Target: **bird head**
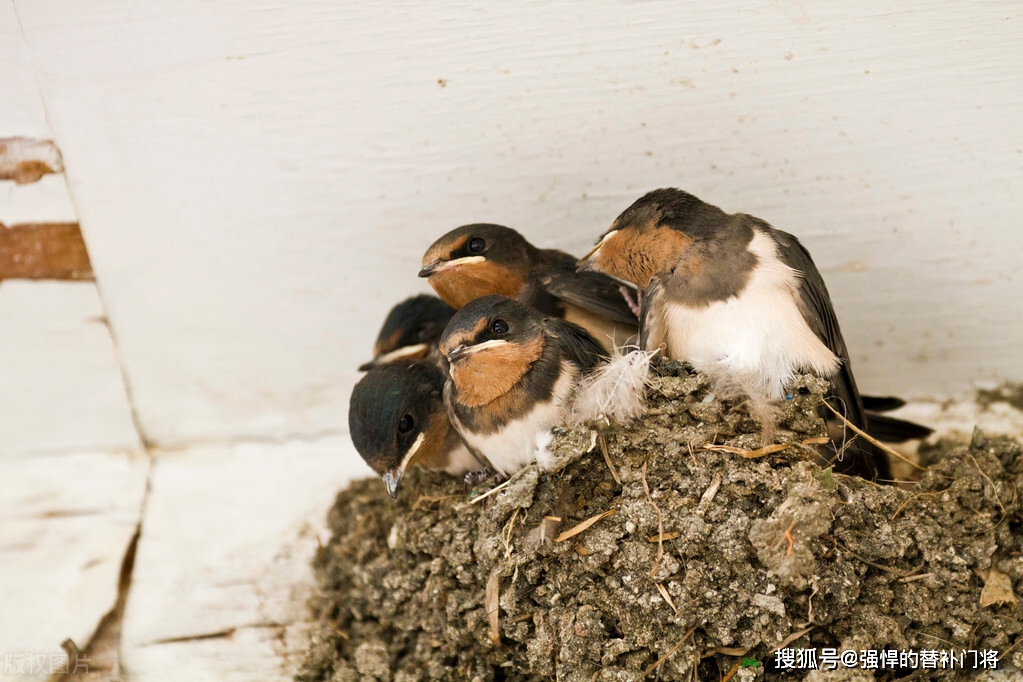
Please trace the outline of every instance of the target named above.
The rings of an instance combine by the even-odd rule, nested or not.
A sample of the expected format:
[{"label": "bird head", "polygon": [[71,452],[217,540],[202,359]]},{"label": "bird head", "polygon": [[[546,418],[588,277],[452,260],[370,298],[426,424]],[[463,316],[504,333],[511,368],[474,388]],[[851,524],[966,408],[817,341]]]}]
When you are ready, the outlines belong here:
[{"label": "bird head", "polygon": [[457,309],[477,298],[494,294],[516,297],[530,273],[536,249],[519,232],[507,227],[490,224],[473,224],[456,228],[435,241],[424,254],[419,276],[427,279],[441,298]]},{"label": "bird head", "polygon": [[679,189],[661,189],[649,193],[635,202],[618,217],[590,252],[578,262],[579,269],[597,271],[634,284],[644,290],[652,278],[673,270],[682,259],[692,257],[706,239],[713,235],[714,230],[708,219],[724,213]]},{"label": "bird head", "polygon": [[360,366],[360,371],[366,371],[375,366],[401,359],[413,360],[425,357],[429,352],[431,346],[436,344],[455,310],[450,306],[435,296],[423,294],[405,300],[393,307],[386,318],[374,346],[374,359]]},{"label": "bird head", "polygon": [[451,320],[440,341],[440,351],[449,361],[449,372],[461,403],[475,407],[487,404],[511,390],[541,355],[546,343],[542,315],[533,309],[504,296],[492,295],[474,300],[460,309]]},{"label": "bird head", "polygon": [[427,462],[443,453],[450,427],[442,396],[445,378],[442,372],[430,362],[399,360],[371,368],[354,387],[349,407],[349,427],[352,440],[357,450],[366,462],[383,480],[391,498],[396,499],[400,482],[409,465],[415,462]]}]

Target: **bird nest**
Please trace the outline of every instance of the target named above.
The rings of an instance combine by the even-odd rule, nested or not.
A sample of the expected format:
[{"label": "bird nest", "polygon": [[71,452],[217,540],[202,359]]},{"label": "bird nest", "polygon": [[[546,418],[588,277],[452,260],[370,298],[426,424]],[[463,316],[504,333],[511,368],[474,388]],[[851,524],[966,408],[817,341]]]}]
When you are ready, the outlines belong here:
[{"label": "bird nest", "polygon": [[[298,680],[393,680],[448,679],[519,680],[762,679],[778,662],[777,650],[996,650],[1000,667],[1023,666],[1023,647],[1013,648],[1023,628],[1014,593],[1023,580],[1023,517],[1017,492],[1023,481],[1020,444],[976,434],[970,444],[952,447],[909,489],[880,485],[821,469],[816,446],[825,430],[815,411],[827,384],[820,379],[800,376],[782,415],[775,446],[760,448],[760,430],[742,405],[709,396],[705,381],[676,363],[664,363],[652,373],[647,416],[629,425],[598,425],[560,432],[553,443],[558,462],[550,472],[527,466],[491,495],[466,496],[461,480],[423,471],[409,472],[397,504],[390,501],[378,479],[358,481],[340,493],[328,519],[334,536],[314,560],[321,591],[314,604],[318,620]],[[826,679],[865,674],[839,665]],[[926,670],[928,678],[964,673]],[[803,668],[797,676],[823,675]]]}]

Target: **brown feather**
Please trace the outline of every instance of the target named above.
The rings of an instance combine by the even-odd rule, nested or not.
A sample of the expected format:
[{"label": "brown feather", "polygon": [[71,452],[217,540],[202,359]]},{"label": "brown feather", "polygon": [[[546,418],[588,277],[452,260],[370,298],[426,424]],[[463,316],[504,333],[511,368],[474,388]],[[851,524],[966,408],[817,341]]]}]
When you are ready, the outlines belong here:
[{"label": "brown feather", "polygon": [[458,392],[458,401],[468,407],[480,407],[488,404],[512,390],[543,352],[544,338],[540,336],[521,343],[510,343],[489,348],[462,358],[453,363],[450,368],[450,374]]}]

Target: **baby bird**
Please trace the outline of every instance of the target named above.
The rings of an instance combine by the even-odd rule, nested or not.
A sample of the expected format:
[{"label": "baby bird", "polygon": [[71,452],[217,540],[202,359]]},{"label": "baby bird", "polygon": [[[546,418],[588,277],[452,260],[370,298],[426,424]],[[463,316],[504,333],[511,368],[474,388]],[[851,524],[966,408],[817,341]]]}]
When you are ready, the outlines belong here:
[{"label": "baby bird", "polygon": [[436,363],[440,360],[435,348],[449,320],[456,310],[437,297],[425,294],[421,294],[407,299],[394,306],[386,318],[374,346],[374,359],[358,367],[360,371],[367,371],[373,367],[400,359],[418,359],[430,356]]},{"label": "baby bird", "polygon": [[[866,429],[866,419],[845,344],[824,282],[805,247],[793,236],[747,214],[729,214],[679,189],[659,189],[646,194],[621,214],[580,266],[635,283],[642,291],[640,344],[646,349],[662,347],[668,358],[688,361],[696,370],[709,376],[722,393],[736,392],[748,397],[752,413],[764,423],[766,436],[773,426],[772,403],[785,399],[786,387],[797,372],[808,372],[830,379],[834,405],[857,427]],[[887,459],[881,451],[857,439],[835,470],[871,479],[891,477]]]},{"label": "baby bird", "polygon": [[440,349],[449,362],[449,377],[445,386],[444,397],[450,420],[470,449],[489,461],[499,474],[509,475],[537,459],[546,464],[552,427],[565,423],[578,380],[602,361],[604,350],[583,328],[554,317],[546,317],[534,309],[504,296],[491,295],[469,302],[455,314],[440,340]]},{"label": "baby bird", "polygon": [[497,294],[515,299],[550,316],[557,316],[583,327],[609,352],[613,344],[622,345],[637,334],[638,317],[622,294],[623,287],[631,288],[630,284],[618,282],[598,272],[576,272],[576,258],[559,250],[541,250],[534,246],[515,230],[495,224],[472,224],[455,229],[435,241],[424,254],[419,277],[426,277],[439,296],[452,306],[459,308],[480,297]]},{"label": "baby bird", "polygon": [[368,465],[381,476],[391,498],[396,499],[402,477],[408,466],[413,463],[429,469],[440,470],[456,475],[485,468],[485,464],[468,451],[458,434],[450,425],[443,399],[444,373],[430,361],[395,360],[372,368],[354,387],[350,402],[349,417],[350,434],[356,448]]}]

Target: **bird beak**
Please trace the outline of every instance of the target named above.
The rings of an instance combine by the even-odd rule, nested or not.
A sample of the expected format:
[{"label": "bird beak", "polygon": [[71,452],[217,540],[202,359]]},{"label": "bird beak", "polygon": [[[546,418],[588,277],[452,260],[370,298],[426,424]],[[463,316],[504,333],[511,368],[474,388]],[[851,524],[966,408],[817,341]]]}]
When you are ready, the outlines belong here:
[{"label": "bird beak", "polygon": [[429,351],[429,344],[424,343],[420,344],[412,344],[400,347],[388,353],[378,355],[372,360],[359,366],[359,371],[368,371],[374,367],[402,359],[418,359],[426,356]]},{"label": "bird beak", "polygon": [[602,245],[602,242],[597,244],[594,248],[583,257],[576,262],[577,270],[585,271],[586,270],[592,270],[592,262],[590,259],[598,252]]},{"label": "bird beak", "polygon": [[503,345],[508,342],[503,339],[493,339],[467,347],[465,344],[460,344],[450,351],[447,356],[448,363],[451,363],[463,357],[474,354],[483,350]]},{"label": "bird beak", "polygon": [[385,472],[382,476],[387,491],[392,501],[396,501],[399,484],[401,478],[403,474],[403,470],[395,468]]},{"label": "bird beak", "polygon": [[443,265],[444,261],[435,261],[423,267],[418,273],[418,277],[422,278],[426,278],[433,274]]},{"label": "bird beak", "polygon": [[484,262],[486,259],[482,256],[469,256],[448,261],[442,260],[435,261],[423,267],[418,274],[419,277],[428,277],[441,271],[467,264]]},{"label": "bird beak", "polygon": [[605,235],[586,255],[577,261],[577,270],[582,271],[588,271],[593,270],[593,266],[592,259],[611,236],[617,232],[617,230],[613,230]]},{"label": "bird beak", "polygon": [[396,500],[399,484],[403,476],[406,469],[413,459],[425,440],[426,436],[426,432],[420,432],[416,439],[405,455],[398,467],[386,471],[382,476],[382,478],[392,501]]},{"label": "bird beak", "polygon": [[447,354],[447,359],[450,364],[469,354],[469,347],[464,344],[460,344]]}]

